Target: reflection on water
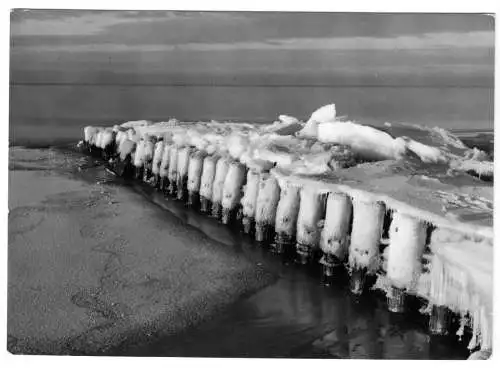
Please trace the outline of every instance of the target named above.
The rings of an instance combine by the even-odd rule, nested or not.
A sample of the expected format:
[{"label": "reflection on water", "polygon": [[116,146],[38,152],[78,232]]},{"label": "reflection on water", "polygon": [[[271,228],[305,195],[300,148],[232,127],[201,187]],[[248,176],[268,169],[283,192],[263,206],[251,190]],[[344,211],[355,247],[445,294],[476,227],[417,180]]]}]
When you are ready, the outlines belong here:
[{"label": "reflection on water", "polygon": [[179,334],[161,339],[155,343],[144,345],[139,344],[114,350],[112,355],[135,356],[259,357],[328,358],[417,359],[466,359],[468,355],[465,343],[458,343],[455,338],[430,338],[427,329],[427,318],[415,313],[395,314],[388,312],[383,298],[374,294],[357,300],[349,295],[347,285],[339,284],[328,287],[320,284],[319,270],[311,271],[297,267],[256,244],[250,239],[206,216],[188,209],[179,201],[167,200],[159,193],[146,186],[127,183],[109,176],[101,166],[88,169],[83,176],[129,186],[141,193],[150,201],[173,214],[185,223],[195,227],[220,244],[220,248],[230,249],[264,265],[279,277],[275,283],[246,298],[241,299],[222,312],[196,327]]}]

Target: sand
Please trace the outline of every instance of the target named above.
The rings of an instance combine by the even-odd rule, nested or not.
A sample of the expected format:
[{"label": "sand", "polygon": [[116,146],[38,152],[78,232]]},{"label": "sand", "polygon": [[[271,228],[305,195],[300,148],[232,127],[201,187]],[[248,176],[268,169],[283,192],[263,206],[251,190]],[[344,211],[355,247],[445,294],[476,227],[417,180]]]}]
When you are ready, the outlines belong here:
[{"label": "sand", "polygon": [[15,353],[78,354],[101,354],[122,344],[149,342],[158,337],[177,333],[206,319],[244,294],[253,292],[274,280],[274,276],[255,263],[212,240],[196,229],[184,224],[173,216],[151,205],[140,195],[124,187],[113,184],[90,182],[72,173],[81,159],[70,158],[57,151],[10,148],[9,193],[8,294],[8,351]]}]

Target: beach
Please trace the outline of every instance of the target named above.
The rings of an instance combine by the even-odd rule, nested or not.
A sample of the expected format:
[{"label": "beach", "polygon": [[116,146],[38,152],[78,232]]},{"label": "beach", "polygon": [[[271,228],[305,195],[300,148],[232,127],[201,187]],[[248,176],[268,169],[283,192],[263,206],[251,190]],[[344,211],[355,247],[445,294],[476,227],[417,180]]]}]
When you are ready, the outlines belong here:
[{"label": "beach", "polygon": [[85,158],[75,153],[71,154],[51,149],[29,149],[11,146],[9,156],[8,349],[11,353],[32,354],[71,354],[90,355],[101,354],[125,342],[148,342],[158,337],[174,334],[207,318],[231,302],[272,282],[275,278],[260,265],[219,245],[201,232],[153,206],[131,190],[75,175],[76,168],[85,173]]}]

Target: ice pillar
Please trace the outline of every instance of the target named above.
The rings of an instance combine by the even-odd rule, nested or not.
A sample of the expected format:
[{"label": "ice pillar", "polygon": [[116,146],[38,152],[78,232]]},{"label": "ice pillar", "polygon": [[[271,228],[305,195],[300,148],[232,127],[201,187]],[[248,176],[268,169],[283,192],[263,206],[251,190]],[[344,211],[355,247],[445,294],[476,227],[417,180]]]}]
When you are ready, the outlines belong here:
[{"label": "ice pillar", "polygon": [[189,162],[188,175],[188,182],[187,186],[188,194],[188,206],[194,206],[198,204],[199,198],[200,187],[202,178],[203,165],[206,152],[201,150],[192,152]]},{"label": "ice pillar", "polygon": [[165,142],[161,160],[159,171],[160,182],[159,187],[164,193],[167,191],[168,181],[168,176],[170,157],[170,152],[172,147],[172,143]]},{"label": "ice pillar", "polygon": [[276,213],[275,230],[276,235],[275,238],[277,251],[282,253],[286,246],[287,247],[291,246],[295,237],[297,225],[297,221],[300,205],[300,187],[285,181],[279,184],[281,189],[279,204],[278,204]]},{"label": "ice pillar", "polygon": [[250,169],[247,174],[247,179],[246,184],[244,187],[244,194],[241,200],[242,209],[243,217],[242,222],[245,233],[250,233],[253,223],[254,223],[255,213],[259,188],[260,175],[257,171]]},{"label": "ice pillar", "polygon": [[325,276],[332,276],[334,268],[343,264],[346,258],[350,241],[350,224],[352,213],[352,205],[350,197],[343,193],[330,193],[327,199],[327,203],[324,227],[323,228],[320,239],[320,248],[323,252],[323,256],[320,262],[324,267]]},{"label": "ice pillar", "polygon": [[385,252],[387,261],[387,276],[391,285],[387,294],[389,311],[400,312],[404,310],[404,291],[408,289],[415,289],[422,269],[422,265],[421,261],[423,252],[425,248],[426,236],[426,225],[419,220],[413,217],[397,211],[394,211],[392,221],[389,231],[390,242]]},{"label": "ice pillar", "polygon": [[242,192],[242,188],[245,182],[246,174],[244,165],[237,161],[232,161],[229,166],[223,187],[222,206],[222,222],[225,224],[229,224],[233,218],[237,208],[240,203]]},{"label": "ice pillar", "polygon": [[187,187],[188,177],[189,163],[191,151],[191,147],[183,147],[178,150],[177,165],[177,199],[183,200],[187,194]]},{"label": "ice pillar", "polygon": [[177,170],[178,156],[179,148],[175,145],[174,145],[170,148],[169,155],[168,180],[169,182],[168,192],[172,195],[175,193],[177,185]]},{"label": "ice pillar", "polygon": [[153,157],[152,166],[152,173],[154,177],[154,186],[158,188],[160,184],[160,167],[162,160],[164,148],[164,142],[162,138],[161,137],[155,145],[154,153]]},{"label": "ice pillar", "polygon": [[212,199],[213,188],[213,184],[215,179],[216,169],[216,165],[219,159],[218,155],[211,155],[206,157],[203,161],[203,168],[201,177],[200,192],[200,208],[202,212],[209,212],[210,208],[210,204]]},{"label": "ice pillar", "polygon": [[212,197],[212,216],[216,218],[220,218],[222,210],[222,200],[224,184],[229,168],[230,163],[230,159],[227,157],[222,157],[217,161],[215,175],[213,186]]},{"label": "ice pillar", "polygon": [[265,241],[270,237],[270,233],[274,226],[276,217],[276,211],[280,195],[280,190],[279,185],[275,177],[268,173],[260,173],[259,186],[255,215],[255,239],[260,242]]},{"label": "ice pillar", "polygon": [[383,226],[385,211],[385,205],[378,201],[374,202],[357,198],[353,198],[353,221],[351,237],[351,241],[349,249],[349,265],[351,272],[351,292],[358,294],[362,293],[367,275],[374,276],[379,265],[379,247]]},{"label": "ice pillar", "polygon": [[313,260],[319,249],[320,229],[319,223],[324,214],[324,199],[325,195],[320,193],[312,187],[303,187],[300,193],[300,205],[297,222],[296,242],[297,240],[296,248],[298,257],[303,265]]}]

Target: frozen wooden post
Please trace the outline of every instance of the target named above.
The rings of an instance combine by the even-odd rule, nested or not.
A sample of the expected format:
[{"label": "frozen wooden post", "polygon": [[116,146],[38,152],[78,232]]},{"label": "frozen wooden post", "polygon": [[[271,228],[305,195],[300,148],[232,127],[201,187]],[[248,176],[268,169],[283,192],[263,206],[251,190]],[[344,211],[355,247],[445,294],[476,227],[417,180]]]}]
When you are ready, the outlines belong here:
[{"label": "frozen wooden post", "polygon": [[144,168],[144,161],[145,143],[145,139],[141,138],[137,144],[134,156],[133,157],[134,162],[133,163],[135,169],[134,176],[135,179],[142,179]]},{"label": "frozen wooden post", "polygon": [[385,206],[382,202],[376,201],[375,202],[357,197],[353,199],[353,221],[351,237],[351,243],[349,249],[349,267],[351,274],[351,291],[356,294],[361,294],[364,289],[367,276],[374,276],[379,265],[379,246],[382,232],[385,212]]},{"label": "frozen wooden post", "polygon": [[394,211],[392,221],[389,231],[389,235],[390,241],[385,253],[387,258],[387,276],[391,285],[387,293],[388,309],[393,312],[403,312],[405,304],[405,290],[412,289],[417,285],[420,274],[422,270],[422,255],[425,249],[426,237],[426,225],[417,219],[398,211]]},{"label": "frozen wooden post", "polygon": [[169,153],[170,153],[168,172],[168,179],[169,183],[168,192],[170,195],[174,195],[176,191],[177,185],[177,171],[178,155],[179,149],[177,145],[173,145],[170,149]]},{"label": "frozen wooden post", "polygon": [[156,141],[156,137],[152,137],[148,135],[145,135],[144,159],[143,182],[149,183],[152,175],[152,161],[154,156],[154,152]]},{"label": "frozen wooden post", "polygon": [[349,196],[342,193],[329,193],[327,200],[327,205],[324,225],[320,240],[320,248],[323,252],[323,256],[320,261],[324,268],[324,272],[327,277],[333,276],[335,269],[342,265],[346,259],[350,240],[349,232],[352,213],[352,204]]},{"label": "frozen wooden post", "polygon": [[212,200],[212,216],[218,219],[221,217],[222,207],[222,199],[224,184],[227,174],[229,169],[230,161],[228,157],[222,157],[217,161],[215,176],[213,185]]},{"label": "frozen wooden post", "polygon": [[206,152],[198,150],[191,153],[189,162],[188,175],[188,182],[187,186],[188,194],[188,206],[193,207],[197,206],[199,199],[199,194],[201,182],[203,167],[204,159],[206,156]]},{"label": "frozen wooden post", "polygon": [[232,161],[229,166],[228,172],[223,186],[222,207],[222,224],[229,224],[236,215],[237,209],[240,203],[242,193],[242,189],[245,183],[246,173],[246,169],[244,165],[237,161]]},{"label": "frozen wooden post", "polygon": [[262,173],[260,175],[258,196],[257,197],[257,202],[255,214],[255,237],[256,241],[261,242],[267,241],[269,239],[271,231],[274,227],[276,216],[276,211],[278,203],[279,203],[280,191],[279,185],[275,177],[268,173]]},{"label": "frozen wooden post", "polygon": [[281,192],[280,199],[277,208],[275,226],[275,239],[277,252],[282,252],[286,251],[288,247],[291,247],[295,238],[298,217],[300,205],[300,187],[285,181],[280,183]]},{"label": "frozen wooden post", "polygon": [[165,141],[159,172],[160,182],[159,187],[162,192],[165,193],[167,192],[167,188],[169,184],[168,177],[170,157],[170,153],[172,146],[172,144],[166,141]]},{"label": "frozen wooden post", "polygon": [[244,194],[241,200],[243,219],[242,217],[242,222],[244,233],[250,234],[254,222],[257,200],[259,189],[260,174],[256,170],[249,169],[247,173],[247,179],[246,184],[244,187]]},{"label": "frozen wooden post", "polygon": [[177,173],[177,200],[184,200],[187,195],[187,186],[188,174],[190,155],[193,150],[189,147],[181,147],[178,152]]},{"label": "frozen wooden post", "polygon": [[200,210],[205,213],[208,213],[211,209],[211,203],[213,191],[213,184],[215,179],[216,169],[216,165],[219,159],[219,156],[215,155],[206,156],[203,162],[203,168],[201,177],[200,194]]},{"label": "frozen wooden post", "polygon": [[306,264],[312,261],[317,254],[319,249],[320,229],[319,223],[324,215],[324,201],[325,195],[320,193],[312,187],[307,187],[302,188],[300,194],[300,205],[297,222],[296,242],[296,251],[301,264]]},{"label": "frozen wooden post", "polygon": [[160,137],[156,143],[155,145],[153,158],[152,165],[152,172],[154,179],[154,187],[156,188],[160,188],[160,167],[162,160],[165,144],[163,140],[163,137]]}]

